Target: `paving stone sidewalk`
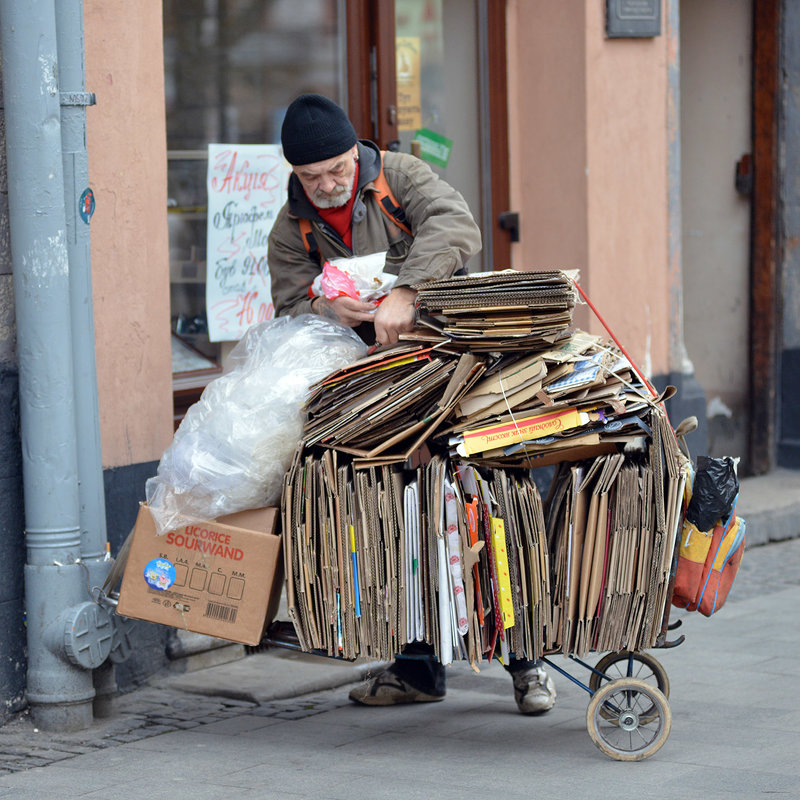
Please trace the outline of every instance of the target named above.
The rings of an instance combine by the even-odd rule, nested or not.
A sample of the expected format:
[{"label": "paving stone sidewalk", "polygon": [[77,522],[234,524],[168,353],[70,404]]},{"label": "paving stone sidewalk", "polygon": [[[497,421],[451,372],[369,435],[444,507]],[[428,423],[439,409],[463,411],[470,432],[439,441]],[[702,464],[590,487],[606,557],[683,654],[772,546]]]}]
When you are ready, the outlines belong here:
[{"label": "paving stone sidewalk", "polygon": [[[97,721],[88,729],[80,732],[56,734],[37,731],[27,713],[23,713],[0,728],[0,775],[48,765],[94,751],[113,747],[177,730],[193,728],[243,716],[270,717],[286,720],[303,719],[348,704],[346,692],[322,691],[290,699],[262,703],[186,693],[166,686],[144,686],[114,700],[112,717]],[[800,538],[751,548],[746,553],[728,602],[732,604],[749,598],[781,591],[790,586],[800,586]]]},{"label": "paving stone sidewalk", "polygon": [[800,586],[800,539],[791,539],[779,542],[775,542],[746,549],[740,568],[727,602],[734,602],[767,593],[779,592],[788,586]]},{"label": "paving stone sidewalk", "polygon": [[89,729],[72,733],[48,733],[37,730],[27,713],[20,714],[0,729],[0,775],[7,774],[50,764],[80,755],[182,729],[189,729],[238,717],[244,714],[289,720],[306,718],[348,703],[347,698],[334,700],[331,692],[323,692],[299,698],[260,704],[227,698],[190,695],[166,688],[145,686],[115,700],[112,718],[96,721]]}]

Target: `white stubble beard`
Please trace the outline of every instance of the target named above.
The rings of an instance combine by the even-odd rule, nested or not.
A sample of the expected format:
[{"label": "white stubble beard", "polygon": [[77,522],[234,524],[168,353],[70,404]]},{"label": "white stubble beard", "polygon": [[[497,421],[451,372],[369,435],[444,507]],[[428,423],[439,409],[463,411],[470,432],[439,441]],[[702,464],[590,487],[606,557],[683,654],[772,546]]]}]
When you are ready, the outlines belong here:
[{"label": "white stubble beard", "polygon": [[336,208],[346,205],[350,199],[354,188],[355,174],[349,187],[338,187],[331,193],[315,192],[312,202],[317,208],[324,209]]}]

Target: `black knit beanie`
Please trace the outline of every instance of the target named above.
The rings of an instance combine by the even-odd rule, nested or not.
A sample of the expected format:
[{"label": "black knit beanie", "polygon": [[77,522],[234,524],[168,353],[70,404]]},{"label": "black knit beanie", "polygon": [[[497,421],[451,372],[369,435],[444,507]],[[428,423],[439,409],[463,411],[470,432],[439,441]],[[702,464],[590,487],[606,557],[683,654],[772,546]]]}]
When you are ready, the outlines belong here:
[{"label": "black knit beanie", "polygon": [[281,138],[284,156],[290,164],[297,166],[323,161],[343,154],[357,142],[357,136],[354,128],[343,109],[326,97],[316,94],[302,94],[289,105],[282,125]]}]

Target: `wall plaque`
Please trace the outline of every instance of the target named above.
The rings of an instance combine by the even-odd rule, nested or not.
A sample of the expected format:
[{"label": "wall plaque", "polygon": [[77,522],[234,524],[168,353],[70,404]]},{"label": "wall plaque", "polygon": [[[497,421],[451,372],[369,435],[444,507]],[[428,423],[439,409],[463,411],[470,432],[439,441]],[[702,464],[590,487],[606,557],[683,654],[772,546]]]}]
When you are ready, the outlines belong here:
[{"label": "wall plaque", "polygon": [[606,0],[606,35],[611,38],[632,38],[653,37],[661,35],[661,0]]}]

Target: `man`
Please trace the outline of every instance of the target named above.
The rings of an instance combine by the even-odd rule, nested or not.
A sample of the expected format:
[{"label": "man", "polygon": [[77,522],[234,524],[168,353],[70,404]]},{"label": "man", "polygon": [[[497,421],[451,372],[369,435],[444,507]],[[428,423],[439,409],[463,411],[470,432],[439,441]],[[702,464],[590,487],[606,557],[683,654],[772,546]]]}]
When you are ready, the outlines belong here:
[{"label": "man", "polygon": [[[382,344],[395,344],[400,333],[413,329],[415,292],[409,287],[421,281],[449,277],[481,248],[480,232],[461,194],[439,178],[424,162],[407,154],[387,152],[384,157],[384,173],[413,237],[391,222],[376,205],[374,182],[381,170],[381,153],[373,143],[359,140],[345,112],[326,97],[302,94],[289,106],[282,128],[283,153],[293,167],[287,204],[278,215],[270,236],[268,256],[276,315],[313,312],[335,318]],[[385,271],[398,276],[394,289],[379,306],[344,297],[330,301],[323,298],[308,299],[308,289],[326,259],[383,252],[388,250]],[[310,255],[298,224],[298,219],[309,219],[318,254]]]},{"label": "man", "polygon": [[[304,94],[295,99],[288,108],[281,131],[283,154],[292,166],[287,203],[278,214],[269,238],[268,260],[276,315],[295,315],[311,312],[330,317],[356,329],[365,341],[391,345],[415,326],[415,293],[413,284],[448,277],[462,269],[466,261],[481,249],[480,232],[463,197],[415,156],[390,152],[382,154],[374,143],[359,139],[343,109],[322,95]],[[350,691],[352,701],[371,706],[436,701],[445,698],[445,669],[430,657],[433,649],[424,643],[408,646],[387,671]],[[387,251],[385,271],[398,276],[391,293],[378,305],[343,296],[330,301],[323,297],[309,298],[308,290],[327,259],[376,253]],[[541,666],[529,661],[512,661],[507,668],[512,675],[517,703],[521,713],[538,714],[549,710],[555,702],[555,687]],[[379,207],[381,170],[398,207],[393,215]]]}]

